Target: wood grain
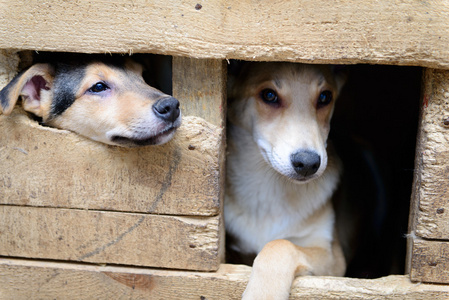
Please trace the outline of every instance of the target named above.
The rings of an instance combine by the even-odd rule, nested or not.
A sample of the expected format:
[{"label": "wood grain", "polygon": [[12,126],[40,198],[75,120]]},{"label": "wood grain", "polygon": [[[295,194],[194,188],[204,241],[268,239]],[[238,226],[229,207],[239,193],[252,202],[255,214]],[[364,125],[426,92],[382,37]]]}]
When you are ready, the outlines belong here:
[{"label": "wood grain", "polygon": [[2,89],[8,83],[12,80],[17,73],[18,72],[19,62],[20,61],[19,56],[15,50],[10,50],[0,49],[0,89]]},{"label": "wood grain", "polygon": [[411,231],[418,236],[427,239],[449,239],[449,204],[447,197],[449,190],[449,170],[448,166],[449,158],[449,124],[449,98],[449,72],[443,70],[425,69],[423,82],[423,94],[422,107],[415,166],[415,190],[412,201],[412,220]]},{"label": "wood grain", "polygon": [[[215,201],[219,206],[220,215],[222,222],[220,222],[221,227],[219,231],[220,238],[223,242],[219,244],[222,248],[218,251],[221,255],[221,260],[224,261],[225,251],[224,245],[225,235],[225,231],[223,217],[223,208],[225,181],[226,143],[225,137],[226,127],[226,109],[227,105],[226,101],[227,97],[226,85],[227,77],[227,67],[224,61],[211,59],[200,59],[180,57],[173,57],[173,96],[181,100],[181,110],[184,115],[193,115],[201,118],[215,126],[216,130],[216,138],[214,141],[214,152],[210,153],[211,157],[216,159],[213,163],[214,172],[212,176],[214,180],[214,186],[219,187],[214,190]],[[188,150],[197,151],[195,143],[191,143],[188,147]],[[191,181],[191,176],[185,174],[185,179]],[[186,182],[186,188],[190,188],[190,182]]]},{"label": "wood grain", "polygon": [[44,127],[31,120],[18,109],[10,116],[0,115],[0,196],[0,204],[75,208],[167,214],[212,216],[219,213],[222,184],[219,153],[222,148],[222,130],[197,117],[185,117],[182,125],[172,141],[164,145],[135,148],[130,149],[97,143],[67,131]]},{"label": "wood grain", "polygon": [[200,59],[181,57],[173,57],[173,95],[175,98],[182,99],[181,105],[182,113],[188,116],[192,115],[200,117],[217,126],[224,128],[226,117],[226,70],[227,67],[224,60]]},{"label": "wood grain", "polygon": [[255,1],[223,0],[188,2],[151,0],[73,1],[17,1],[1,0],[0,48],[7,49],[81,52],[122,53],[149,52],[199,58],[312,62],[317,63],[363,63],[415,65],[437,68],[449,68],[449,5],[447,1],[397,1],[381,0],[332,2],[332,5],[318,5],[313,0],[289,1]]},{"label": "wood grain", "polygon": [[186,217],[95,211],[68,209],[42,208],[14,206],[0,206],[0,256],[6,256],[100,263],[145,266],[165,268],[199,270],[211,271],[218,268],[221,259],[219,251],[220,247],[219,230],[221,226],[219,217]]},{"label": "wood grain", "polygon": [[408,246],[407,253],[407,269],[413,281],[449,284],[449,276],[447,258],[449,254],[449,206],[447,199],[449,188],[449,170],[448,166],[449,156],[449,72],[444,70],[425,69],[423,77],[422,103],[415,161],[415,174],[410,213]]},{"label": "wood grain", "polygon": [[[78,264],[56,263],[0,258],[0,297],[4,299],[31,299],[35,298],[48,299],[153,299],[190,299],[194,300],[203,299],[240,299],[251,270],[249,267],[238,265],[223,265],[215,272],[186,272],[124,267],[77,265]],[[405,299],[446,299],[449,295],[449,287],[440,285],[414,284],[405,276],[390,276],[374,280],[328,277],[318,277],[309,276],[296,279],[293,285],[290,299],[390,299],[394,300]]]},{"label": "wood grain", "polygon": [[449,262],[447,258],[449,257],[449,242],[445,241],[432,241],[415,239],[413,243],[412,257],[410,275],[411,280],[419,282],[440,283],[449,284]]}]

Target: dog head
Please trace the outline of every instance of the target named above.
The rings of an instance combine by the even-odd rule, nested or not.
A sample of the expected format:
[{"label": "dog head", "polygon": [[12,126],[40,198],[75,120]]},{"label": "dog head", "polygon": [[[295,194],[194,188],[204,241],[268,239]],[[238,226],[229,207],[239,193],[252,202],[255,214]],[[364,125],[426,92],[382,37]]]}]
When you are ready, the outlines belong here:
[{"label": "dog head", "polygon": [[38,63],[16,76],[0,93],[0,112],[6,115],[10,114],[20,96],[24,110],[33,114],[42,120],[43,124],[57,128],[69,130],[97,141],[112,145],[129,146],[155,145],[164,143],[170,140],[179,126],[181,121],[179,101],[146,84],[142,76],[142,66],[127,58],[112,59],[105,56],[94,56],[90,58],[78,59],[73,59],[69,61],[49,63]]},{"label": "dog head", "polygon": [[343,85],[345,76],[336,72],[330,66],[287,63],[248,63],[242,69],[229,88],[229,109],[228,116],[229,122],[244,129],[250,133],[266,162],[279,173],[297,182],[305,182],[320,176],[326,168],[328,158],[326,150],[331,117],[333,113],[335,101]]}]

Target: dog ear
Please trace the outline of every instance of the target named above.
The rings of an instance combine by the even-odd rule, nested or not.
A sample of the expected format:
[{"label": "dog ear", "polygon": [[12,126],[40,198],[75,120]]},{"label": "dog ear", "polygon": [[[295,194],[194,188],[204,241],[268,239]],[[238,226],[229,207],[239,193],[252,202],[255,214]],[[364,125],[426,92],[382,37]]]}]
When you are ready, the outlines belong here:
[{"label": "dog ear", "polygon": [[129,58],[128,57],[125,61],[125,66],[126,68],[140,76],[142,76],[144,70],[143,65]]},{"label": "dog ear", "polygon": [[53,83],[54,73],[54,68],[49,64],[35,64],[27,70],[19,74],[7,85],[0,92],[0,113],[7,115],[11,113],[19,97],[22,96],[22,104],[25,110],[34,114],[39,117],[42,117],[44,113],[42,104],[41,102],[42,90],[50,90]]}]

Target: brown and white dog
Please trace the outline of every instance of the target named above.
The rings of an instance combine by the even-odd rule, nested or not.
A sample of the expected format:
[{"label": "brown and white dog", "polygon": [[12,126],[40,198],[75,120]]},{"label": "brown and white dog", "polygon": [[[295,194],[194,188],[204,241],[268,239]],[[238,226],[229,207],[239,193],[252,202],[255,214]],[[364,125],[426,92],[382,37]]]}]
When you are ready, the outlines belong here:
[{"label": "brown and white dog", "polygon": [[162,144],[170,140],[181,123],[181,116],[178,100],[146,84],[142,76],[142,66],[129,58],[121,57],[112,57],[104,55],[77,55],[73,54],[49,63],[37,63],[18,75],[5,87],[0,92],[0,113],[7,115],[11,113],[17,101],[21,97],[24,110],[36,116],[45,125],[72,131],[96,141],[112,145],[127,146],[137,146]]},{"label": "brown and white dog", "polygon": [[242,299],[288,299],[292,282],[296,275],[324,275],[343,276],[345,271],[345,261],[335,230],[335,219],[331,198],[338,184],[340,171],[339,160],[329,149],[327,141],[335,101],[343,85],[345,76],[336,72],[329,66],[286,63],[247,63],[229,86],[227,181],[224,214],[228,237],[228,248],[243,255],[256,254],[249,282]]}]

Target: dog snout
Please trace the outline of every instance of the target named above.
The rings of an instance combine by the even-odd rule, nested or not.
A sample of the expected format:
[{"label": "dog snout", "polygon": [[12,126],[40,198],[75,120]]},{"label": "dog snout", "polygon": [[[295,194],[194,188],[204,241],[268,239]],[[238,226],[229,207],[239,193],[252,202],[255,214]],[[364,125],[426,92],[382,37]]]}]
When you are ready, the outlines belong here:
[{"label": "dog snout", "polygon": [[164,120],[168,121],[173,122],[178,118],[180,114],[179,101],[173,97],[168,97],[170,98],[166,98],[158,100],[153,106],[153,110],[158,117]]},{"label": "dog snout", "polygon": [[296,173],[304,177],[310,176],[316,173],[320,166],[321,162],[321,158],[317,153],[310,151],[299,151],[291,155],[291,162]]}]

